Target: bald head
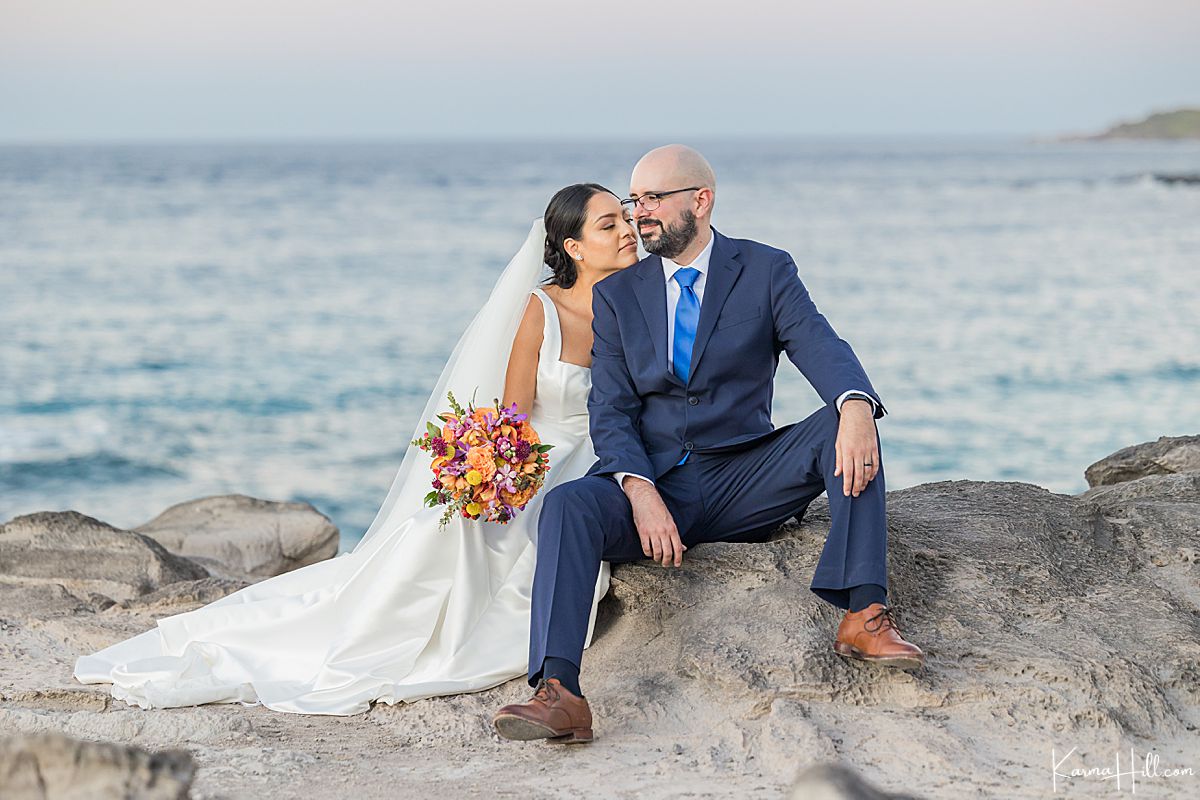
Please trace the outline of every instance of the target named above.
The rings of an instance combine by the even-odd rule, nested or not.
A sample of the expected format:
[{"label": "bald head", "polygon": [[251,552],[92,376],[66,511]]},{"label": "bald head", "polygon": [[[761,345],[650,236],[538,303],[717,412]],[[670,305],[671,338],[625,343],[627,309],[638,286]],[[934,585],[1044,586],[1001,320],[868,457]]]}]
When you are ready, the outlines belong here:
[{"label": "bald head", "polygon": [[665,258],[685,257],[688,264],[711,238],[711,220],[716,184],[712,168],[700,153],[684,145],[673,144],[657,148],[644,155],[635,166],[631,177],[629,197],[636,200],[631,210],[635,225],[647,251]]},{"label": "bald head", "polygon": [[[631,179],[631,191],[638,194],[644,191],[667,190],[691,186],[710,189],[715,195],[716,183],[715,174],[706,159],[696,150],[681,144],[671,144],[653,149],[644,155],[635,166]],[[640,192],[633,187],[642,187]]]}]

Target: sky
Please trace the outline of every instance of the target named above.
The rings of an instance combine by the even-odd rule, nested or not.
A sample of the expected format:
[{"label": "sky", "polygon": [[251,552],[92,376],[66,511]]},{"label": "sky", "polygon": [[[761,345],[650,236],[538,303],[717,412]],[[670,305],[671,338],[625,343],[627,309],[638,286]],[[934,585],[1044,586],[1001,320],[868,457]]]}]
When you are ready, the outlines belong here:
[{"label": "sky", "polygon": [[561,138],[959,134],[1047,135],[1095,130],[1160,109],[1200,103],[1200,0],[832,0],[792,2],[777,0],[602,2],[594,0],[519,2],[415,2],[369,0],[0,0],[0,142],[390,138]]}]

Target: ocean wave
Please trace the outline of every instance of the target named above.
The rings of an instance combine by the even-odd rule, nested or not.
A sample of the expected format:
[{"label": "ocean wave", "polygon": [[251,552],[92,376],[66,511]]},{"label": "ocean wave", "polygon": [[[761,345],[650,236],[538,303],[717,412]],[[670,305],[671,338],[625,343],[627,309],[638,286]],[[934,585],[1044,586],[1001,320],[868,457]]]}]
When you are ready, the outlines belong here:
[{"label": "ocean wave", "polygon": [[1091,374],[1038,375],[998,374],[991,376],[991,382],[996,388],[1004,390],[1021,389],[1042,389],[1053,390],[1093,388],[1104,385],[1120,385],[1140,383],[1150,381],[1171,383],[1179,381],[1187,382],[1200,380],[1200,364],[1190,364],[1171,361],[1147,366],[1143,369],[1117,369]]},{"label": "ocean wave", "polygon": [[119,454],[106,451],[101,451],[92,454],[37,461],[24,461],[0,463],[0,489],[16,491],[45,488],[45,484],[90,485],[121,484],[155,480],[183,478],[183,474],[174,469],[162,465],[127,458]]}]

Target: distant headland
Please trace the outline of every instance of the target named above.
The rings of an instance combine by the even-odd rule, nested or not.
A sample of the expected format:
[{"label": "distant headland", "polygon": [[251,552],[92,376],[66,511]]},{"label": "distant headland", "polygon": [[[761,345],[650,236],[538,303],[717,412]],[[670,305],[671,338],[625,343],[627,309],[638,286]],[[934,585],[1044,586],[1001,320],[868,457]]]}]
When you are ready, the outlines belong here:
[{"label": "distant headland", "polygon": [[1103,132],[1095,134],[1069,136],[1063,138],[1079,141],[1146,139],[1157,140],[1183,140],[1200,139],[1200,108],[1181,108],[1172,110],[1153,113],[1140,120],[1115,124]]}]

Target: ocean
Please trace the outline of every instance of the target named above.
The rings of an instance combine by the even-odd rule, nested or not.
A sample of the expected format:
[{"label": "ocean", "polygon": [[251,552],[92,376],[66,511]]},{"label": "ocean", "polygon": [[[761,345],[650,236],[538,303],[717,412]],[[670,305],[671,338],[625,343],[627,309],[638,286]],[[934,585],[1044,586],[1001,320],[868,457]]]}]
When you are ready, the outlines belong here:
[{"label": "ocean", "polygon": [[[624,195],[631,166],[654,142],[371,142],[0,146],[0,521],[32,511],[74,509],[122,527],[138,526],[173,503],[221,492],[309,502],[335,521],[348,548],[361,536],[384,497],[432,383],[460,333],[554,191],[567,183],[596,180]],[[1030,142],[1008,139],[833,139],[696,141],[718,172],[715,226],[730,236],[757,239],[790,251],[818,307],[856,351],[890,413],[880,424],[888,489],[947,479],[1027,481],[1061,493],[1081,492],[1085,466],[1121,447],[1167,435],[1200,434],[1200,186],[1159,182],[1155,173],[1200,173],[1200,143]],[[821,405],[803,377],[785,359],[777,374],[776,422],[799,420]]]}]

